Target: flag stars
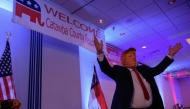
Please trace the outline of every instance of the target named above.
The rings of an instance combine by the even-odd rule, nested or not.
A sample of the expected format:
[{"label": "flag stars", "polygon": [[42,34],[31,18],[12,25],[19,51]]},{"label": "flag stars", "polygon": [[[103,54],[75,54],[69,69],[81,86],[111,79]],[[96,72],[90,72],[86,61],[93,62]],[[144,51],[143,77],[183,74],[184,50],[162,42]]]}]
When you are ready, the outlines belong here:
[{"label": "flag stars", "polygon": [[39,6],[36,4],[34,6],[37,10]]},{"label": "flag stars", "polygon": [[29,1],[27,1],[27,4],[31,6],[32,3]]}]

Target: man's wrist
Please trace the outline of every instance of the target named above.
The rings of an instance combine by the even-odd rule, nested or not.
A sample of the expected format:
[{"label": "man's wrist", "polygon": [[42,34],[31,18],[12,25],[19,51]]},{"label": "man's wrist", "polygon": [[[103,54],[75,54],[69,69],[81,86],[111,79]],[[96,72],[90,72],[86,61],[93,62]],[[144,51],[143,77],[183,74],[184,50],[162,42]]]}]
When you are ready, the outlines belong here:
[{"label": "man's wrist", "polygon": [[171,59],[173,59],[173,56],[169,54],[167,56]]},{"label": "man's wrist", "polygon": [[104,52],[100,53],[102,54],[97,54],[98,59],[100,62],[103,61],[104,57]]},{"label": "man's wrist", "polygon": [[103,54],[105,52],[101,51],[99,51],[98,50],[97,55]]},{"label": "man's wrist", "polygon": [[168,55],[173,57],[174,55],[169,53]]}]

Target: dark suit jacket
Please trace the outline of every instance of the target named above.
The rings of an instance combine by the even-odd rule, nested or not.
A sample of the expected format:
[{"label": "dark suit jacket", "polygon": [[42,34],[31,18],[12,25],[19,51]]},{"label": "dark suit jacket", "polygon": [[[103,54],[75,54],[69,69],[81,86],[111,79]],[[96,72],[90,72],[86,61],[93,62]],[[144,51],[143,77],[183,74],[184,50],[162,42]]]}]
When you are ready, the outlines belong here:
[{"label": "dark suit jacket", "polygon": [[[98,61],[101,71],[111,78],[116,82],[116,87],[113,98],[112,102],[111,109],[129,109],[131,105],[131,102],[133,95],[134,90],[132,78],[130,71],[126,68],[121,66],[115,65],[112,68],[109,64],[105,56],[104,55],[104,60],[100,62],[101,61]],[[147,66],[137,66],[136,68],[139,72],[147,81],[150,84],[152,92],[153,97],[153,101],[151,107],[151,109],[164,109],[163,102],[159,93],[159,91],[156,83],[154,77],[155,76],[163,72],[173,61],[173,60],[166,56],[156,67],[152,68],[151,68]]]}]

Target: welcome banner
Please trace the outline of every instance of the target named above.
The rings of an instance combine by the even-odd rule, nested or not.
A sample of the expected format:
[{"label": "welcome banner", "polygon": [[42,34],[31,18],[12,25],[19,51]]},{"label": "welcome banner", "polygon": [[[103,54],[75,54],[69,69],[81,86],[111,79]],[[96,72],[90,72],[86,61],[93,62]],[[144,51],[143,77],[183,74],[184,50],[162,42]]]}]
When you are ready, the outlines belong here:
[{"label": "welcome banner", "polygon": [[[47,1],[43,0],[14,0],[13,22],[44,34],[58,39],[66,42],[81,46],[93,52],[96,52],[95,49],[93,41],[94,34],[98,39],[103,41],[104,45],[107,45],[105,43],[104,31],[78,18],[66,12],[62,9],[54,5]],[[104,46],[104,51],[106,51],[106,47]]]}]

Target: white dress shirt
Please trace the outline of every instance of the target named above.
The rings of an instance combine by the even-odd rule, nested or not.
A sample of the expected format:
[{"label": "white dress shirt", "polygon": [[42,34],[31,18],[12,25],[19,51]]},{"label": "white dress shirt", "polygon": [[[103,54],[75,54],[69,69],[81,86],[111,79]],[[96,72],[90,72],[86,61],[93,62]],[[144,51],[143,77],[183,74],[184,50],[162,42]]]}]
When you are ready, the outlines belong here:
[{"label": "white dress shirt", "polygon": [[134,89],[133,97],[132,100],[131,107],[136,108],[144,108],[149,107],[152,103],[152,91],[149,83],[144,79],[140,73],[139,73],[142,80],[147,90],[150,97],[149,100],[146,100],[144,97],[143,91],[140,83],[134,71],[133,70],[128,68],[130,71],[132,78]]}]

